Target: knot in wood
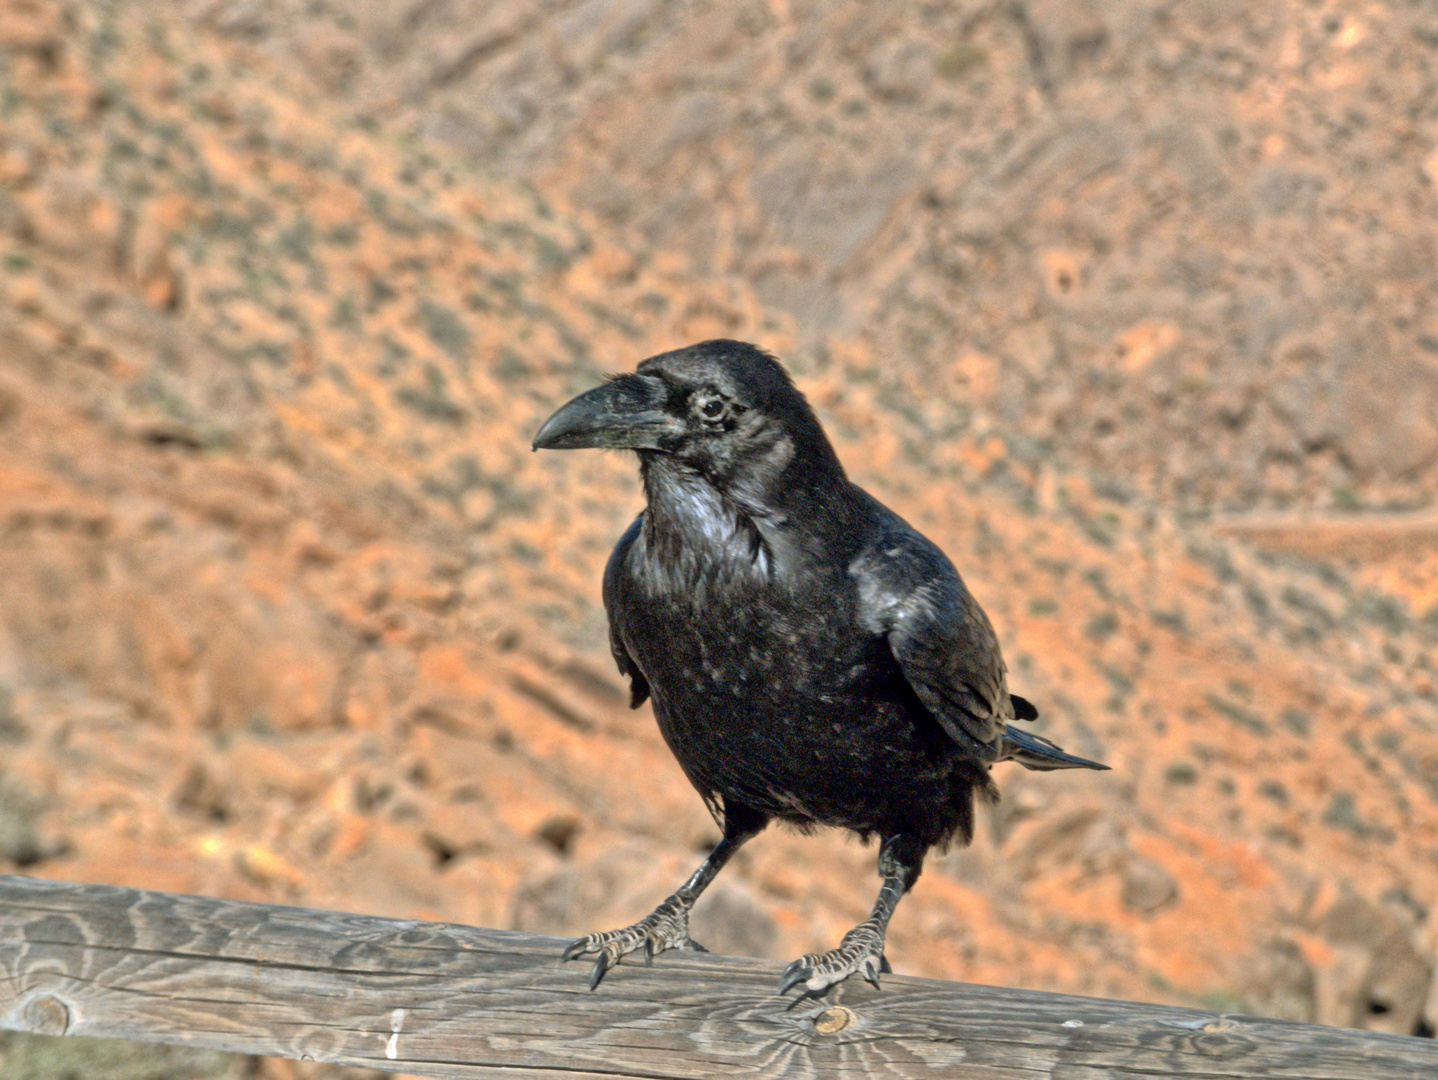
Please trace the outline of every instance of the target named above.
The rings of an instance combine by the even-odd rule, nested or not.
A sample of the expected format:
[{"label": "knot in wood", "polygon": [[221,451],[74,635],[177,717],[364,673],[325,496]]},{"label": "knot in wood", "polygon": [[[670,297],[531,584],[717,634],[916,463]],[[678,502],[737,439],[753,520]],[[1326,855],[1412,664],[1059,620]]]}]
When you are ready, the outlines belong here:
[{"label": "knot in wood", "polygon": [[70,1009],[65,1002],[51,994],[40,994],[26,1002],[22,1011],[22,1018],[27,1030],[35,1034],[50,1035],[63,1035],[68,1031],[71,1021]]},{"label": "knot in wood", "polygon": [[850,1025],[856,1018],[855,1014],[845,1006],[833,1006],[816,1015],[813,1019],[814,1026],[817,1032],[825,1035],[837,1033]]}]

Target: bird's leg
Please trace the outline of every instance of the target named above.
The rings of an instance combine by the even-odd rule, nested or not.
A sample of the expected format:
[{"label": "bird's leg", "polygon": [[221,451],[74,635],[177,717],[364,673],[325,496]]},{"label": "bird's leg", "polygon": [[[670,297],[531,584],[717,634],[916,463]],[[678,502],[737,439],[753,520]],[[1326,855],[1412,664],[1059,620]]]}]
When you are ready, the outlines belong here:
[{"label": "bird's leg", "polygon": [[642,948],[648,964],[658,954],[669,949],[706,950],[690,938],[688,932],[689,913],[698,897],[742,844],[763,829],[769,819],[745,807],[725,805],[723,837],[689,879],[646,917],[633,925],[620,929],[593,933],[570,944],[561,956],[566,961],[597,952],[590,978],[590,989],[597,987],[607,970],[617,964],[621,957]]},{"label": "bird's leg", "polygon": [[779,990],[783,993],[801,983],[808,994],[820,993],[857,972],[877,988],[880,974],[890,970],[884,955],[885,934],[888,923],[900,898],[910,889],[919,876],[926,851],[925,846],[902,836],[889,836],[882,841],[877,866],[883,882],[870,917],[845,934],[838,947],[822,954],[807,954],[792,962],[781,975]]}]

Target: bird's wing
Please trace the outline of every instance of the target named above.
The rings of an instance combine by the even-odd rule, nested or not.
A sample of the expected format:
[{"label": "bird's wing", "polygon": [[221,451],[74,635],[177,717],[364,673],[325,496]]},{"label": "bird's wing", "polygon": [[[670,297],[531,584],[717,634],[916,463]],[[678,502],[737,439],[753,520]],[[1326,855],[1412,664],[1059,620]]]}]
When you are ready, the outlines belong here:
[{"label": "bird's wing", "polygon": [[647,679],[634,661],[621,637],[617,607],[618,581],[625,557],[641,530],[642,514],[631,525],[619,539],[606,565],[603,580],[603,601],[608,615],[610,648],[621,675],[629,679],[631,697],[630,708],[638,708],[649,697],[650,689]]},{"label": "bird's wing", "polygon": [[1006,670],[992,625],[947,558],[935,545],[897,519],[852,563],[851,572],[857,579],[861,617],[868,628],[885,636],[893,656],[919,699],[958,746],[977,761],[989,764],[1000,758],[1006,722],[1015,719],[1015,709],[1007,690]]}]

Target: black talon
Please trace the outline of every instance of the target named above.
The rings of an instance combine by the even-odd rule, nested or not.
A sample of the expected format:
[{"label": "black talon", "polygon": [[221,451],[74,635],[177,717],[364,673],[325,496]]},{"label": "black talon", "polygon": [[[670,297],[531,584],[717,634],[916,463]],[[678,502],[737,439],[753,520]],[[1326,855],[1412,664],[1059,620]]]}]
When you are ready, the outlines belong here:
[{"label": "black talon", "polygon": [[781,975],[778,992],[782,995],[796,985],[806,981],[810,973],[801,961],[796,961],[787,967]]},{"label": "black talon", "polygon": [[587,939],[577,939],[566,947],[561,956],[561,961],[566,962],[578,958],[588,951],[587,946]]},{"label": "black talon", "polygon": [[608,970],[618,959],[611,960],[608,952],[602,950],[597,957],[591,972],[589,983],[590,992],[595,990]]}]

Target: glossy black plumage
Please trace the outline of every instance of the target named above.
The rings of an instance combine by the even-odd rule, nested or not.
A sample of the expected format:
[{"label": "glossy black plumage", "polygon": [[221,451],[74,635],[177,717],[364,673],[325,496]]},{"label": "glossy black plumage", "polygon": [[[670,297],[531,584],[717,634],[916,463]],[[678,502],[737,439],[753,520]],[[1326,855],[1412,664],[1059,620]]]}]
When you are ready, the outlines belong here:
[{"label": "glossy black plumage", "polygon": [[692,879],[645,921],[577,941],[565,956],[597,953],[592,985],[627,951],[693,946],[687,934],[687,909],[734,850],[771,820],[840,827],[881,838],[880,873],[886,879],[873,915],[833,951],[795,961],[782,983],[818,991],[857,971],[878,982],[885,926],[898,898],[913,885],[929,848],[972,838],[974,797],[995,797],[989,766],[1010,759],[1034,769],[1099,767],[1009,724],[1036,717],[1034,706],[1010,692],[994,628],[941,550],[847,478],[813,411],[774,358],[745,343],[713,341],[657,356],[562,407],[536,434],[535,448],[623,447],[638,451],[647,507],[620,539],[603,575],[612,649],[636,707],[649,697],[667,744],[726,832],[723,841]]}]

